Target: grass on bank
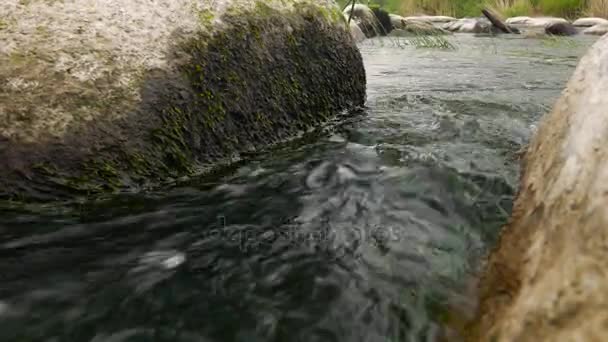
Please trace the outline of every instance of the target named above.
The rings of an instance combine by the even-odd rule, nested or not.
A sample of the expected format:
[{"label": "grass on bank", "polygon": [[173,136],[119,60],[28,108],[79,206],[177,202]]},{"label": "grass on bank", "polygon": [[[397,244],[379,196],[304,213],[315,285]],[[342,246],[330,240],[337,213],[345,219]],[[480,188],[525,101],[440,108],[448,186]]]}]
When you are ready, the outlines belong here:
[{"label": "grass on bank", "polygon": [[[448,15],[456,17],[479,17],[481,8],[486,6],[494,9],[505,17],[543,15],[564,17],[572,19],[583,16],[588,16],[608,18],[608,0],[358,0],[359,3],[378,5],[391,13],[406,15],[426,14],[433,15]],[[337,0],[343,7],[349,0]]]}]

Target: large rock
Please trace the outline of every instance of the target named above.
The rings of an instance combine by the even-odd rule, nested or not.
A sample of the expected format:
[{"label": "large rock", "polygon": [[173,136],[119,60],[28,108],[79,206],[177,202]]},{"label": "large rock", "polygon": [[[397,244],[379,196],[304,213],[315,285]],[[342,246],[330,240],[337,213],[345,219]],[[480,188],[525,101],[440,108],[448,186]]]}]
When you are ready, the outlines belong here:
[{"label": "large rock", "polygon": [[549,35],[568,36],[570,36],[578,34],[577,30],[573,25],[569,23],[558,22],[554,22],[549,24],[545,27],[545,33]]},{"label": "large rock", "polygon": [[550,24],[556,23],[560,23],[569,24],[568,20],[562,18],[550,17],[529,17],[523,16],[521,17],[516,17],[508,18],[505,22],[509,25],[521,26],[526,27],[535,27],[539,28],[541,27],[545,27]]},{"label": "large rock", "polygon": [[565,90],[551,112],[544,117],[524,156],[519,190],[510,221],[503,229],[497,247],[490,255],[481,283],[480,320],[472,340],[533,342],[542,341],[605,341],[608,333],[608,229],[608,98],[605,94],[608,90],[608,36],[603,36],[580,61]]},{"label": "large rock", "polygon": [[329,0],[218,0],[96,0],[31,1],[1,0],[0,5],[0,115],[0,198],[47,200],[125,189],[141,189],[180,177],[203,172],[207,166],[230,160],[237,153],[264,148],[320,123],[341,110],[363,104],[365,96],[365,77],[361,56],[336,5]]},{"label": "large rock", "polygon": [[590,27],[602,24],[608,24],[608,20],[607,19],[599,18],[591,17],[593,18],[581,18],[573,22],[574,27]]},{"label": "large rock", "polygon": [[601,24],[591,27],[587,28],[582,31],[583,34],[594,35],[603,35],[608,33],[608,24]]}]

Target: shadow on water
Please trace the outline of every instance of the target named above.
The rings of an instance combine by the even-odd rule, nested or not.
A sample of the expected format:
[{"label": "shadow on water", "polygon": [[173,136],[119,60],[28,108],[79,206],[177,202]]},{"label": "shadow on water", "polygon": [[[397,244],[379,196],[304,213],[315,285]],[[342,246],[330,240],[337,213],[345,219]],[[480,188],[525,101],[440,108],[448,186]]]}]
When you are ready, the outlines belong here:
[{"label": "shadow on water", "polygon": [[3,208],[0,221],[0,341],[434,341],[441,337],[458,340],[445,323],[454,324],[454,316],[467,317],[476,306],[469,289],[480,261],[509,215],[517,181],[517,154],[525,145],[538,120],[557,97],[584,47],[549,47],[526,40],[455,36],[456,51],[436,51],[365,43],[360,45],[369,75],[367,111],[320,132],[304,144],[290,144],[259,156],[223,175],[192,181],[161,192],[122,195],[73,207]]}]

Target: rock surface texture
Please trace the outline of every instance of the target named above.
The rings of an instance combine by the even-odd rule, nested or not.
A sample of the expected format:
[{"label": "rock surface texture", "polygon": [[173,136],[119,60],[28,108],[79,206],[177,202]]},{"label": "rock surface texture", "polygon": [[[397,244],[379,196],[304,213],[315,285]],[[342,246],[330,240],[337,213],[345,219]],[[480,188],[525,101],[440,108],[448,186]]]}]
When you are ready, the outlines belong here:
[{"label": "rock surface texture", "polygon": [[581,18],[573,22],[573,25],[577,27],[590,27],[602,24],[608,24],[608,20],[607,19],[599,18]]},{"label": "rock surface texture", "polygon": [[556,23],[560,23],[569,24],[568,20],[562,18],[550,17],[514,17],[508,18],[505,22],[509,25],[521,26],[528,27],[545,27],[550,24]]},{"label": "rock surface texture", "polygon": [[471,341],[516,341],[520,342],[555,341],[605,341],[608,333],[608,157],[608,36],[601,37],[581,60],[562,95],[551,112],[544,117],[523,159],[521,183],[510,221],[502,231],[497,248],[490,255],[481,284],[481,301],[479,319]]},{"label": "rock surface texture", "polygon": [[594,35],[603,35],[607,33],[608,33],[608,24],[599,24],[594,26],[587,28],[583,30],[583,34]]},{"label": "rock surface texture", "polygon": [[342,110],[363,104],[365,97],[365,76],[361,57],[340,11],[332,0],[128,0],[69,0],[57,1],[35,0],[1,0],[0,5],[0,159],[0,199],[51,200],[111,191],[148,188],[184,176],[201,173],[206,167],[228,159],[240,152],[261,149],[315,125]]}]

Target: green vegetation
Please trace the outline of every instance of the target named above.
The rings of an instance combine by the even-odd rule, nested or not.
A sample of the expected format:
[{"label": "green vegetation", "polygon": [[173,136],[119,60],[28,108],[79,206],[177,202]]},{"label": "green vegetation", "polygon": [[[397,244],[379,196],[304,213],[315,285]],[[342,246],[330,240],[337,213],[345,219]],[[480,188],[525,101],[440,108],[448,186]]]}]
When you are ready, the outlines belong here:
[{"label": "green vegetation", "polygon": [[[448,15],[458,17],[476,17],[481,15],[480,10],[483,6],[492,8],[506,17],[525,15],[546,15],[573,18],[581,16],[595,16],[608,18],[608,0],[360,0],[357,2],[380,6],[389,12],[404,15],[426,14],[433,15]],[[349,0],[337,0],[343,7]]]}]

